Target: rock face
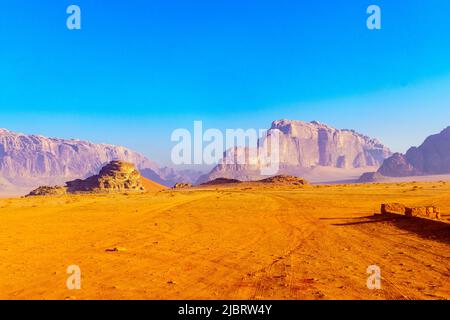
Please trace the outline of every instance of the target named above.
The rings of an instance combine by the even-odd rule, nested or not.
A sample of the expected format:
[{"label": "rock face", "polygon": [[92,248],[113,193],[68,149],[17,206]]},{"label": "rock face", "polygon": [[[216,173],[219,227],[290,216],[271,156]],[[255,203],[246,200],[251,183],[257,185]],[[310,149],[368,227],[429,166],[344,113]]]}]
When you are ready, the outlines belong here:
[{"label": "rock face", "polygon": [[113,161],[101,169],[100,173],[84,180],[76,180],[67,182],[66,186],[69,193],[86,192],[110,192],[133,191],[144,191],[145,189],[142,183],[141,176],[133,164],[121,161]]},{"label": "rock face", "polygon": [[[259,142],[257,154],[264,154],[264,150],[260,152],[263,140],[270,140],[275,134],[279,134],[279,155],[280,169],[277,174],[290,174],[303,176],[302,168],[327,167],[346,169],[372,167],[379,167],[385,159],[391,155],[390,150],[375,139],[362,135],[352,130],[339,130],[315,121],[309,123],[301,121],[285,120],[281,120],[273,122],[265,137]],[[261,166],[258,159],[255,164],[230,164],[237,153],[248,154],[249,148],[236,148],[225,153],[224,159],[207,175],[201,178],[199,182],[211,180],[220,177],[234,178],[242,180],[255,180],[261,178]]]},{"label": "rock face", "polygon": [[106,164],[114,160],[120,160],[132,163],[143,172],[143,176],[167,186],[172,186],[175,182],[184,181],[190,182],[198,178],[194,172],[179,173],[171,168],[159,168],[157,164],[142,155],[124,147],[105,144],[96,144],[85,141],[57,139],[34,135],[26,135],[9,131],[4,129],[0,129],[0,186],[0,192],[6,192],[15,188],[26,189],[30,190],[40,185],[56,185],[72,179],[82,179],[95,174]]},{"label": "rock face", "polygon": [[402,177],[418,175],[425,175],[446,174],[450,173],[450,127],[448,127],[440,133],[427,138],[421,146],[410,148],[405,155],[399,154],[395,154],[391,157],[385,160],[379,171],[382,175],[392,177]]}]

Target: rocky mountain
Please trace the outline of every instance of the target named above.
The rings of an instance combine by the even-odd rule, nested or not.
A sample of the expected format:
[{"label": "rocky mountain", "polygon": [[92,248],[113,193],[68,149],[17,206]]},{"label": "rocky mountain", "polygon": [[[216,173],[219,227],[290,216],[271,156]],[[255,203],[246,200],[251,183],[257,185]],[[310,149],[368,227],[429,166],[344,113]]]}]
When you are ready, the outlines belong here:
[{"label": "rocky mountain", "polygon": [[429,175],[446,174],[450,173],[450,127],[448,127],[438,134],[429,136],[419,147],[412,147],[404,154],[397,153],[385,160],[383,164],[378,171],[381,175],[388,177],[403,177],[421,175]]},{"label": "rocky mountain", "polygon": [[404,177],[418,175],[420,174],[418,170],[409,162],[406,156],[400,153],[395,153],[394,155],[384,161],[383,165],[379,169],[377,172],[380,175],[386,177]]},{"label": "rocky mountain", "polygon": [[12,193],[16,190],[30,190],[40,185],[51,185],[60,184],[72,179],[82,179],[94,175],[106,164],[114,160],[120,160],[132,163],[140,170],[151,179],[157,177],[156,182],[172,187],[176,182],[192,182],[197,177],[182,174],[168,168],[160,168],[157,164],[140,154],[124,147],[105,144],[95,144],[87,141],[50,138],[37,135],[27,135],[13,132],[0,128],[0,192],[6,194]]},{"label": "rocky mountain", "polygon": [[315,121],[309,122],[290,120],[279,120],[273,122],[266,134],[260,141],[257,152],[253,152],[248,148],[236,148],[226,152],[221,162],[207,175],[200,178],[199,182],[209,181],[219,177],[232,178],[242,180],[254,180],[262,178],[261,169],[263,165],[259,158],[244,164],[237,164],[234,160],[238,153],[247,157],[251,154],[264,154],[261,147],[273,138],[276,133],[279,137],[279,171],[275,174],[284,174],[301,176],[313,181],[318,180],[313,176],[320,171],[323,180],[328,176],[332,179],[347,178],[347,173],[352,172],[352,177],[356,178],[363,172],[363,168],[378,168],[391,153],[389,149],[383,145],[377,140],[358,133],[353,130],[339,130]]}]

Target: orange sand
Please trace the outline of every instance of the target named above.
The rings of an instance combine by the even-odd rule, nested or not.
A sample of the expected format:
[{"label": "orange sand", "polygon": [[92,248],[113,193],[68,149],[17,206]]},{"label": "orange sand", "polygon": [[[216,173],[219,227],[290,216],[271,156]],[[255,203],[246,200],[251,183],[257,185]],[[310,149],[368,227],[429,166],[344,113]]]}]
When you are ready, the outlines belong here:
[{"label": "orange sand", "polygon": [[[208,190],[187,190],[125,195],[89,195],[12,199],[0,199],[0,299],[446,299],[450,296],[450,183],[436,183],[319,186],[301,189],[245,187],[219,188],[215,186]],[[410,205],[436,205],[442,208],[446,222],[375,216],[381,202],[398,202]],[[382,269],[382,290],[369,290],[366,286],[368,266],[376,264]],[[68,290],[66,286],[68,265],[79,265],[82,275],[81,290]],[[115,252],[106,249],[121,248]]]}]

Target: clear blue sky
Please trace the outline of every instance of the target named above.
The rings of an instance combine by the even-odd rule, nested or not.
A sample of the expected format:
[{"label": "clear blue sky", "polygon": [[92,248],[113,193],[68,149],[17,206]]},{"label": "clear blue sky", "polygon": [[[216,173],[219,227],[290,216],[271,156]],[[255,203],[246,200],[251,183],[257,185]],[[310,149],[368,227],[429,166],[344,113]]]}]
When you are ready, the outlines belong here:
[{"label": "clear blue sky", "polygon": [[[129,0],[125,1],[61,0],[1,0],[0,5],[0,126],[11,130],[57,137],[85,139],[128,146],[162,163],[168,164],[171,149],[170,134],[175,128],[191,128],[193,120],[204,120],[204,127],[227,128],[267,128],[272,120],[283,118],[321,121],[339,128],[351,128],[380,139],[396,151],[404,151],[408,146],[421,143],[424,138],[450,124],[450,0],[343,0],[339,1],[321,0],[213,0]],[[82,31],[69,31],[66,27],[66,7],[71,4],[80,5],[82,12]],[[366,8],[372,3],[382,8],[382,31],[369,31],[366,27]]]}]

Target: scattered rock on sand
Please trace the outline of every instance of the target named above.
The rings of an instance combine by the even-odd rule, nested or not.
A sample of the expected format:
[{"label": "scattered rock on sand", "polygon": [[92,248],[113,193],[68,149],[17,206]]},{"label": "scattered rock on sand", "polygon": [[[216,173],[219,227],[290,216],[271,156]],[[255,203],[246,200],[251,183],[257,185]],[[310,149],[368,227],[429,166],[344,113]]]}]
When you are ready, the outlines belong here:
[{"label": "scattered rock on sand", "polygon": [[119,247],[115,247],[113,248],[108,248],[104,250],[107,252],[123,252],[128,250],[125,248]]}]

